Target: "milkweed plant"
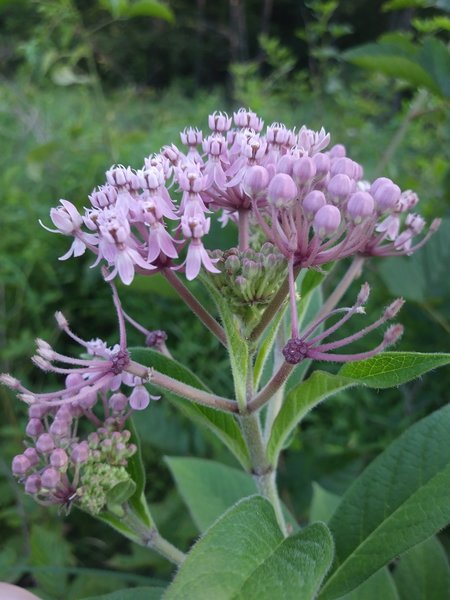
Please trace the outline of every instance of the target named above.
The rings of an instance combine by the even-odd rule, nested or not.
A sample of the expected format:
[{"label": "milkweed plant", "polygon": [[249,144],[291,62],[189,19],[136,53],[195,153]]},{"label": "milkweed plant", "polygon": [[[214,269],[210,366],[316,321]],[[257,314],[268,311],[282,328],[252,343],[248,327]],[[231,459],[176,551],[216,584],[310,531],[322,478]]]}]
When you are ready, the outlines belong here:
[{"label": "milkweed plant", "polygon": [[[364,282],[350,306],[340,306],[341,299],[371,258],[410,255],[421,248],[439,227],[438,218],[429,224],[416,212],[419,197],[385,177],[366,181],[362,166],[349,157],[343,144],[330,145],[330,134],[302,127],[297,131],[277,122],[265,128],[261,117],[243,108],[231,117],[218,111],[208,117],[209,134],[189,126],[181,134],[181,147],[171,144],[146,158],[141,169],[112,165],[82,211],[66,199],[50,211],[50,232],[68,237],[71,245],[61,261],[92,253],[110,289],[117,318],[117,343],[110,348],[102,339],[82,339],[60,311],[55,315],[58,328],[80,347],[78,356],[66,356],[40,338],[32,362],[45,372],[62,375],[60,389],[44,393],[30,390],[8,373],[0,377],[29,408],[23,452],[12,459],[12,472],[26,492],[43,506],[58,505],[65,514],[74,506],[106,522],[128,538],[159,553],[177,566],[172,583],[160,593],[165,599],[333,599],[377,585],[386,597],[393,584],[392,561],[442,529],[450,521],[448,436],[450,429],[450,410],[447,406],[415,425],[379,456],[353,483],[326,521],[298,524],[281,501],[277,486],[277,467],[281,453],[302,419],[316,404],[344,389],[363,385],[375,388],[394,387],[448,362],[450,355],[386,351],[399,342],[404,328],[397,321],[404,299],[396,298],[380,313],[368,317],[370,286]],[[161,536],[144,497],[144,468],[133,423],[157,401],[170,402],[226,445],[247,475],[232,481],[233,470],[212,462],[208,470],[204,461],[192,461],[188,475],[204,485],[203,509],[187,491],[183,495],[202,535],[186,553]],[[172,357],[168,337],[157,325],[125,313],[114,281],[132,286],[136,276],[149,277],[162,275],[208,330],[227,349],[235,394],[225,397]],[[327,299],[314,305],[311,299],[335,265],[345,259],[348,269]],[[212,218],[237,233],[234,247],[218,250],[210,230]],[[129,326],[141,332],[144,346],[130,348],[126,340]],[[196,278],[208,292],[209,303],[199,300],[188,284]],[[373,331],[378,340],[361,351],[361,340]],[[321,369],[326,362],[343,363],[336,374]],[[183,488],[183,472],[173,468],[176,483]],[[225,493],[218,501],[217,488]]]}]

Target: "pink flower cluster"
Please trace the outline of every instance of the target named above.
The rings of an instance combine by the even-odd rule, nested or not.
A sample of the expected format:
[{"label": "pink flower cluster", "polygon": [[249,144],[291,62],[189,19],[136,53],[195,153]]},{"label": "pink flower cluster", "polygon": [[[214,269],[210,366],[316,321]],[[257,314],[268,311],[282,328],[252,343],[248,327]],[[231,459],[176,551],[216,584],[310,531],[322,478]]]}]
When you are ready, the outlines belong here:
[{"label": "pink flower cluster", "polygon": [[[141,379],[125,371],[130,359],[125,346],[119,345],[110,348],[101,340],[84,341],[71,331],[62,313],[56,313],[57,324],[93,358],[82,359],[70,357],[58,353],[45,341],[37,339],[37,352],[32,361],[43,370],[65,375],[65,388],[52,392],[36,394],[24,387],[21,382],[9,375],[0,375],[0,382],[18,392],[18,397],[29,405],[29,418],[26,428],[28,438],[24,452],[14,457],[12,464],[13,474],[23,482],[26,492],[34,496],[40,503],[67,506],[76,499],[80,500],[82,506],[88,496],[83,486],[83,470],[89,464],[99,462],[115,467],[125,466],[137,448],[133,444],[129,444],[130,432],[123,428],[132,411],[145,409],[154,397],[150,395]],[[94,429],[86,439],[82,439],[78,423],[81,418],[86,418]],[[121,390],[122,383],[133,389],[128,397]],[[54,361],[65,366],[55,366]]]},{"label": "pink flower cluster", "polygon": [[[425,221],[412,211],[419,199],[410,190],[402,192],[389,178],[381,177],[371,183],[364,180],[362,167],[346,155],[344,146],[336,145],[327,150],[331,137],[322,129],[317,132],[302,126],[298,132],[280,123],[273,123],[263,132],[263,120],[250,110],[240,109],[230,118],[224,112],[209,115],[208,124],[212,132],[205,136],[197,129],[190,127],[180,133],[185,152],[171,144],[147,159],[140,170],[114,165],[106,174],[106,182],[89,195],[90,204],[82,216],[71,202],[64,200],[50,215],[58,233],[74,237],[71,248],[61,259],[81,255],[87,247],[97,255],[96,264],[103,260],[110,269],[109,279],[118,275],[125,284],[130,284],[136,272],[150,274],[164,268],[184,269],[188,281],[194,279],[203,267],[212,274],[219,271],[204,245],[211,223],[211,214],[223,211],[220,220],[224,225],[230,220],[239,223],[240,237],[245,238],[245,227],[258,228],[268,241],[272,242],[293,266],[312,267],[357,254],[383,256],[409,254],[421,246],[438,227],[439,220],[433,221],[425,235],[418,238],[425,230]],[[185,246],[187,250],[182,265],[175,264]],[[175,202],[173,189],[178,192],[179,202]]]}]

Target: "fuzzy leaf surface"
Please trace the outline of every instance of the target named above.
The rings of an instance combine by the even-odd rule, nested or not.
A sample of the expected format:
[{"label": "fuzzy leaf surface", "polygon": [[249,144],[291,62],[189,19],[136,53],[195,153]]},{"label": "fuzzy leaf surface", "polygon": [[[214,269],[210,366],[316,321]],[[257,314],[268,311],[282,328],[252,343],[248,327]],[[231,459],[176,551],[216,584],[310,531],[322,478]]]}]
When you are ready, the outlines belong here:
[{"label": "fuzzy leaf surface", "polygon": [[165,595],[163,600],[178,600],[189,598],[200,600],[246,600],[251,597],[266,600],[278,598],[285,600],[309,600],[315,596],[330,565],[333,555],[333,542],[328,529],[323,523],[316,523],[297,534],[285,539],[278,527],[273,509],[268,501],[258,495],[238,503],[217,521],[194,546]]},{"label": "fuzzy leaf surface", "polygon": [[354,589],[377,570],[386,565],[395,557],[430,537],[450,522],[450,504],[448,500],[448,491],[450,487],[450,449],[448,443],[450,427],[450,404],[415,424],[394,442],[370,464],[347,491],[329,523],[336,545],[336,558],[333,570],[320,595],[320,600],[333,600]]}]

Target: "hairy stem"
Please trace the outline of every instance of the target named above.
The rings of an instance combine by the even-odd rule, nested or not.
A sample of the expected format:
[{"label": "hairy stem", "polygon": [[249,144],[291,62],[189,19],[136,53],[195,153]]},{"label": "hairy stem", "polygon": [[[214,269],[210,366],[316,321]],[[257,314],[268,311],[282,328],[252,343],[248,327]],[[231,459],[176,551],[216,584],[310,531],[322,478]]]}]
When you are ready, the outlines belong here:
[{"label": "hairy stem", "polygon": [[262,475],[254,475],[254,479],[260,493],[270,501],[274,509],[276,518],[279,526],[284,536],[287,537],[288,535],[287,527],[276,483],[276,471],[273,470]]},{"label": "hairy stem", "polygon": [[133,536],[133,541],[145,547],[150,548],[157,552],[176,565],[181,565],[187,556],[167,540],[161,536],[158,530],[155,526],[150,527],[143,522],[134,512],[127,503],[124,507],[125,511],[125,516],[122,520],[124,524],[128,526],[136,535],[136,537]]},{"label": "hairy stem", "polygon": [[162,270],[163,275],[193,312],[219,341],[225,346],[227,344],[224,330],[220,325],[193,295],[172,270],[168,268]]},{"label": "hairy stem", "polygon": [[225,412],[238,413],[238,404],[233,400],[222,397],[199,389],[189,385],[134,361],[130,361],[125,370],[141,378],[146,382],[150,382],[156,386],[172,392],[197,404],[207,406]]}]

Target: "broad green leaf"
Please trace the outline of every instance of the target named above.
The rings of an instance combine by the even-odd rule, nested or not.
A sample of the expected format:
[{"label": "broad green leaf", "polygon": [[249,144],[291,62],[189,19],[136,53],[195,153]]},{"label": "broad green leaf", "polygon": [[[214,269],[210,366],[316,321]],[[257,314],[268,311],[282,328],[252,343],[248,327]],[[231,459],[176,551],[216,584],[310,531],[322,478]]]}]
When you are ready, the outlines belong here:
[{"label": "broad green leaf", "polygon": [[277,463],[278,457],[291,433],[306,414],[313,408],[323,400],[343,389],[356,385],[354,381],[327,373],[322,371],[315,371],[310,377],[288,392],[284,400],[282,407],[277,416],[274,422],[270,436],[267,449],[268,460],[273,464]]},{"label": "broad green leaf", "polygon": [[166,461],[176,482],[179,491],[189,509],[192,517],[199,530],[203,532],[218,518],[235,503],[243,498],[257,493],[256,485],[250,475],[217,462],[203,459],[191,458],[166,457]]},{"label": "broad green leaf", "polygon": [[339,371],[340,376],[347,377],[373,388],[387,388],[397,386],[412,380],[433,369],[446,365],[450,363],[450,353],[430,353],[404,352],[384,352],[374,357],[363,361],[360,361],[345,364]]},{"label": "broad green leaf", "polygon": [[370,43],[348,50],[342,54],[343,58],[358,66],[401,79],[416,87],[423,87],[436,94],[441,95],[441,90],[435,79],[418,61],[420,47],[406,40],[401,40],[399,36],[395,39],[382,39],[376,43]]},{"label": "broad green leaf", "polygon": [[315,482],[312,483],[313,490],[313,495],[310,509],[309,518],[310,522],[321,521],[327,523],[332,516],[340,502],[340,496],[325,489]]},{"label": "broad green leaf", "polygon": [[220,518],[193,547],[165,595],[164,600],[194,598],[198,600],[247,600],[252,597],[261,600],[272,600],[277,597],[286,600],[309,600],[314,597],[330,565],[333,555],[333,542],[327,527],[321,523],[314,524],[292,537],[284,538],[276,522],[274,511],[269,502],[261,497],[256,496],[241,501]]},{"label": "broad green leaf", "polygon": [[[257,487],[253,479],[250,475],[239,470],[214,461],[202,459],[178,457],[165,457],[176,483],[179,491],[184,500],[199,531],[203,532],[230,507],[243,498],[257,493]],[[287,508],[283,506],[284,516],[292,531],[298,531],[298,524]]]},{"label": "broad green leaf", "polygon": [[450,486],[450,449],[448,443],[450,427],[450,404],[417,423],[395,441],[371,463],[345,494],[329,524],[336,543],[336,558],[333,570],[320,595],[320,600],[333,600],[354,589],[372,574],[403,552],[430,537],[450,522],[449,490]]},{"label": "broad green leaf", "polygon": [[222,322],[226,335],[231,367],[232,371],[236,398],[240,405],[245,405],[246,399],[246,388],[248,367],[249,355],[248,345],[243,336],[240,330],[237,318],[231,312],[226,301],[212,284],[208,281],[207,277],[203,277],[202,281],[209,291],[219,310]]},{"label": "broad green leaf", "polygon": [[347,388],[357,385],[363,385],[373,388],[385,388],[397,386],[412,380],[431,370],[446,365],[450,363],[450,354],[444,353],[431,354],[408,352],[384,352],[370,359],[345,364],[336,375],[321,371],[316,371],[307,379],[291,390],[287,394],[282,407],[274,422],[268,445],[268,457],[272,464],[276,464],[280,452],[289,436],[304,416],[318,404],[325,399]]},{"label": "broad green leaf", "polygon": [[136,587],[134,588],[130,588],[99,596],[91,596],[82,600],[160,600],[162,599],[165,588],[159,587]]},{"label": "broad green leaf", "polygon": [[424,542],[415,546],[401,556],[399,562],[394,571],[394,578],[401,600],[429,600],[450,598],[450,572],[448,560],[444,549],[435,536]]},{"label": "broad green leaf", "polygon": [[[245,442],[238,424],[233,416],[216,410],[193,403],[172,393],[163,390],[164,395],[188,417],[197,423],[209,429],[228,447],[245,469],[249,468],[250,460]],[[209,391],[207,387],[194,373],[177,361],[173,360],[158,352],[149,348],[130,348],[132,359],[142,364],[153,368],[178,380],[203,390]]]},{"label": "broad green leaf", "polygon": [[[383,568],[373,575],[357,588],[348,594],[339,598],[339,600],[400,600],[396,586],[392,576],[387,568]],[[426,600],[426,598],[422,596],[422,600]]]}]

